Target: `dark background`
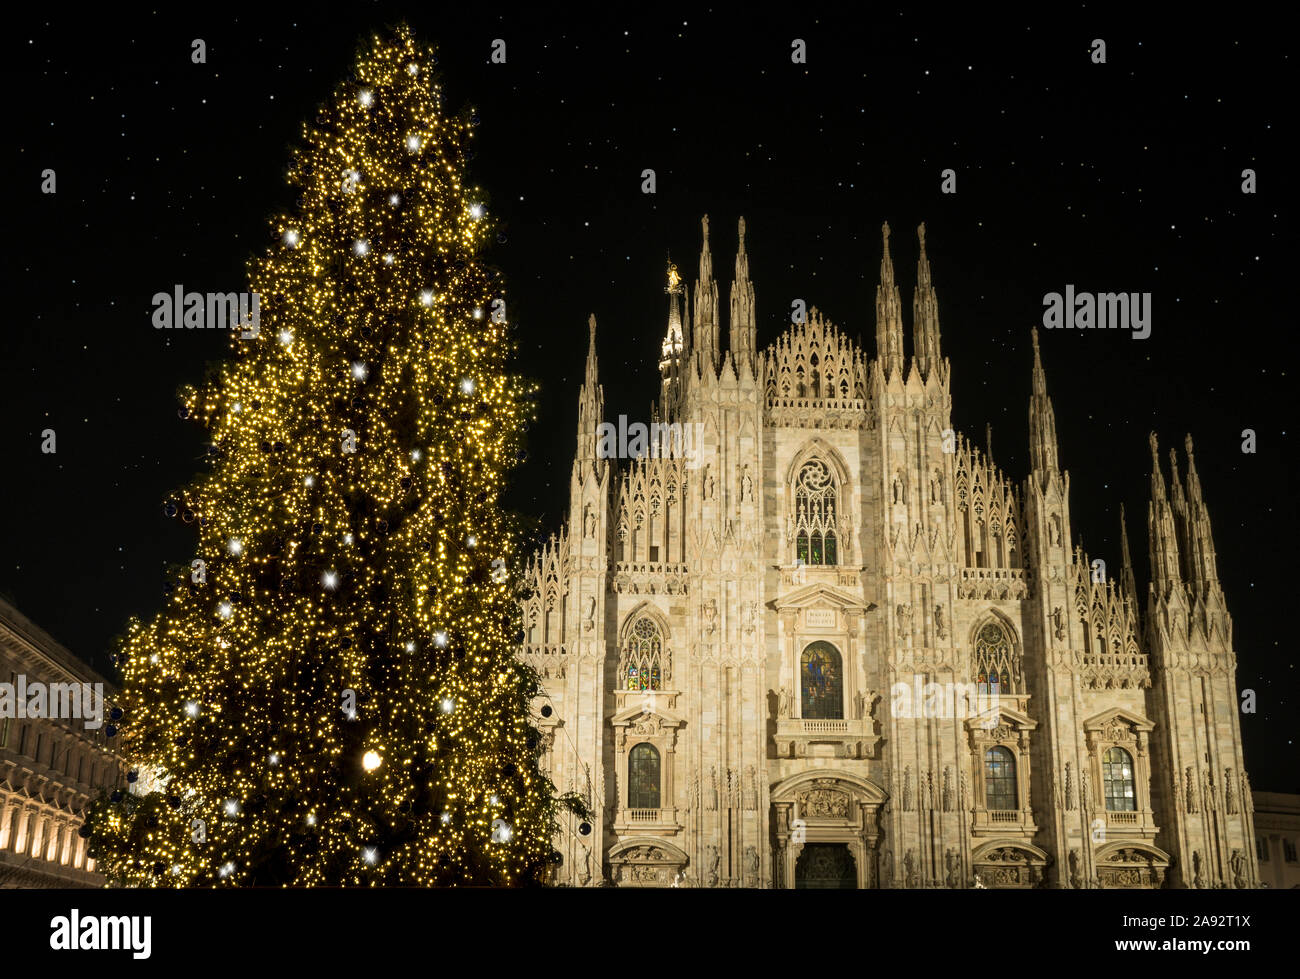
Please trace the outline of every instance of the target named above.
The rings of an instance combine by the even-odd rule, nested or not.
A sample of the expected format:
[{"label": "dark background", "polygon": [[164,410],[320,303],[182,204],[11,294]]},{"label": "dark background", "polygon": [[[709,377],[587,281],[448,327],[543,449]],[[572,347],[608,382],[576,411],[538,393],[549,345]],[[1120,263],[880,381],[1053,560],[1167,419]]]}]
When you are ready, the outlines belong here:
[{"label": "dark background", "polygon": [[[656,360],[667,317],[663,270],[669,253],[692,282],[698,259],[700,215],[709,213],[720,298],[727,305],[738,215],[746,216],[762,347],[782,331],[793,296],[819,307],[872,353],[881,221],[890,220],[909,345],[916,223],[926,221],[958,428],[980,443],[991,421],[995,461],[1016,479],[1026,470],[1031,325],[1041,321],[1043,293],[1064,290],[1152,292],[1153,335],[1137,342],[1123,332],[1043,332],[1042,350],[1070,487],[1074,533],[1116,573],[1120,502],[1126,504],[1140,591],[1145,596],[1148,430],[1159,432],[1163,452],[1193,432],[1240,660],[1237,684],[1257,691],[1260,712],[1241,719],[1254,788],[1298,791],[1295,650],[1279,640],[1297,534],[1289,467],[1291,218],[1282,96],[1291,68],[1279,25],[1189,21],[1173,26],[1079,10],[1031,21],[957,20],[933,10],[857,8],[856,21],[802,3],[773,19],[752,10],[666,6],[597,18],[554,8],[522,14],[362,3],[306,10],[231,7],[191,15],[114,5],[110,16],[38,12],[9,24],[8,243],[8,300],[0,342],[0,452],[6,531],[0,538],[0,586],[25,613],[101,671],[126,617],[159,609],[163,564],[191,558],[192,532],[162,515],[161,501],[199,469],[202,429],[177,417],[174,391],[226,352],[226,332],[154,331],[149,319],[155,291],[242,291],[246,257],[268,244],[267,219],[296,196],[283,180],[290,146],[351,67],[357,45],[369,32],[405,17],[422,39],[438,42],[449,110],[472,104],[482,117],[474,172],[508,238],[491,256],[505,270],[524,370],[544,385],[528,462],[513,474],[509,502],[553,531],[565,513],[588,312],[596,312],[607,417],[644,417],[657,390]],[[957,195],[940,195],[940,170],[957,170]],[[40,430],[57,430],[58,454],[40,454]],[[1242,195],[1240,172],[1258,170],[1260,193]],[[794,37],[808,41],[808,65],[790,63]],[[40,194],[40,172],[57,170],[58,194]],[[507,64],[488,63],[491,41],[507,40]],[[640,193],[640,172],[657,170],[658,195]],[[190,63],[191,39],[207,41],[207,65]],[[1258,454],[1241,453],[1242,429],[1258,432]],[[1091,64],[1089,46],[1105,38],[1109,63]]]}]

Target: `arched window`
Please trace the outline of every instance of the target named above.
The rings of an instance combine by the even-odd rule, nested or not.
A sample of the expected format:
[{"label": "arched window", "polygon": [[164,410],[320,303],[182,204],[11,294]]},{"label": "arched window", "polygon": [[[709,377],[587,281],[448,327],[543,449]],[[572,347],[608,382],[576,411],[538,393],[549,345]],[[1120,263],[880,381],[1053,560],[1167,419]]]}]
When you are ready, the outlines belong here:
[{"label": "arched window", "polygon": [[801,714],[804,719],[840,719],[844,718],[842,690],[842,661],[839,652],[830,643],[818,641],[808,646],[802,654],[801,663]]},{"label": "arched window", "polygon": [[1105,799],[1105,808],[1109,811],[1135,811],[1136,805],[1132,757],[1125,749],[1118,747],[1110,747],[1103,757],[1103,780]]},{"label": "arched window", "polygon": [[629,631],[625,655],[625,676],[628,690],[662,690],[663,661],[663,641],[657,624],[647,616],[642,616]]},{"label": "arched window", "polygon": [[1015,759],[1010,750],[1001,746],[994,746],[987,750],[985,756],[985,783],[986,809],[1006,811],[1019,809],[1016,779],[1016,768]]},{"label": "arched window", "polygon": [[812,459],[802,467],[796,481],[795,494],[796,558],[806,565],[836,565],[838,561],[836,527],[837,491],[826,463]]},{"label": "arched window", "polygon": [[655,747],[647,743],[641,743],[632,748],[628,760],[628,809],[657,809],[660,805],[660,756]]},{"label": "arched window", "polygon": [[1022,692],[1019,664],[1006,632],[998,623],[990,622],[981,628],[976,639],[974,661],[977,692],[980,696],[991,697]]}]

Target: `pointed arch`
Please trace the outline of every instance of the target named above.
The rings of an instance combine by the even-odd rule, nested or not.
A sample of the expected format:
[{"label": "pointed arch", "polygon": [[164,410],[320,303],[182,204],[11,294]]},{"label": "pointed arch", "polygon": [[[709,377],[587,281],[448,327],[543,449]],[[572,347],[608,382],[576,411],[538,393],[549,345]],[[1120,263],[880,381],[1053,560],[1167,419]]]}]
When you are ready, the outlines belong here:
[{"label": "pointed arch", "polygon": [[786,470],[785,481],[787,486],[792,484],[805,463],[813,459],[817,459],[826,463],[830,468],[839,488],[843,489],[851,485],[851,472],[839,451],[822,439],[814,437],[804,444],[792,459]]},{"label": "pointed arch", "polygon": [[793,546],[792,563],[835,566],[847,560],[852,543],[848,539],[845,507],[850,506],[851,482],[848,467],[838,452],[820,439],[811,439],[792,459],[786,473],[786,511],[789,543]]},{"label": "pointed arch", "polygon": [[1026,693],[1023,671],[1023,648],[1018,631],[1008,617],[996,609],[989,609],[976,620],[969,636],[969,647],[971,651],[971,682],[975,683],[981,696],[995,696]]},{"label": "pointed arch", "polygon": [[618,690],[654,690],[667,689],[672,673],[670,644],[671,630],[668,620],[661,610],[648,601],[643,601],[628,613],[619,629],[619,666],[616,682]]}]

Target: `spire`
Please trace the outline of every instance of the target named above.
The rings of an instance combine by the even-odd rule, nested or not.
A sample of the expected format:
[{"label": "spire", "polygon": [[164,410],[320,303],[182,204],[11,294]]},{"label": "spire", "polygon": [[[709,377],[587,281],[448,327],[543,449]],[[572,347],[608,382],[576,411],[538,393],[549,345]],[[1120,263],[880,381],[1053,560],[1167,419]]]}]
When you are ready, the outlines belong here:
[{"label": "spire", "polygon": [[738,223],[738,250],[735,262],[735,276],[731,287],[729,347],[737,373],[741,376],[754,376],[756,335],[754,288],[749,278],[749,262],[745,247],[746,224],[742,215]]},{"label": "spire", "polygon": [[578,460],[595,460],[597,456],[597,439],[599,427],[603,419],[603,389],[598,380],[598,367],[595,341],[596,333],[596,319],[593,312],[589,318],[589,342],[584,381],[579,398],[578,443]]},{"label": "spire", "polygon": [[1188,458],[1187,497],[1190,508],[1204,507],[1201,486],[1194,459],[1194,446],[1192,437],[1190,433],[1185,435],[1185,448]]},{"label": "spire", "polygon": [[1120,507],[1121,531],[1121,558],[1122,562],[1121,581],[1122,592],[1125,598],[1130,604],[1132,610],[1136,615],[1137,609],[1136,586],[1132,565],[1126,521],[1125,509],[1122,503]]},{"label": "spire", "polygon": [[877,288],[876,307],[877,358],[886,377],[895,373],[901,375],[903,363],[903,343],[901,305],[898,288],[895,282],[893,266],[889,248],[890,229],[887,221],[882,227],[883,248],[879,284]]},{"label": "spire", "polygon": [[589,317],[589,345],[587,355],[585,377],[585,387],[590,388],[598,384],[598,366],[596,348],[595,344],[597,323],[593,312]]},{"label": "spire", "polygon": [[697,353],[700,367],[706,367],[716,376],[719,364],[719,327],[717,319],[718,291],[713,278],[712,260],[709,243],[709,222],[706,214],[702,220],[703,241],[699,265],[699,277],[695,286],[694,304],[695,308],[695,331],[692,347]]},{"label": "spire", "polygon": [[1148,437],[1152,456],[1151,498],[1148,515],[1149,550],[1151,570],[1151,592],[1164,598],[1182,581],[1180,572],[1177,533],[1173,512],[1166,496],[1165,485],[1160,468],[1157,438],[1153,431]]},{"label": "spire", "polygon": [[1046,391],[1045,373],[1042,366],[1037,329],[1033,327],[1031,334],[1033,353],[1032,389],[1029,411],[1030,452],[1031,469],[1040,476],[1040,481],[1045,481],[1048,475],[1058,470],[1058,448],[1052,402]]},{"label": "spire", "polygon": [[1181,518],[1186,519],[1187,506],[1183,491],[1183,487],[1180,480],[1175,448],[1171,447],[1169,451],[1171,470],[1171,501],[1175,511]]},{"label": "spire", "polygon": [[986,453],[988,464],[994,466],[992,447],[992,428],[991,423],[986,423]]},{"label": "spire", "polygon": [[665,421],[675,416],[677,403],[680,393],[680,379],[684,345],[682,310],[684,291],[676,266],[670,260],[667,270],[667,284],[665,291],[669,297],[668,323],[664,340],[661,345],[661,354],[658,364],[661,375],[661,406]]},{"label": "spire", "polygon": [[1187,539],[1189,582],[1202,597],[1209,591],[1218,587],[1216,559],[1210,522],[1195,464],[1192,438],[1189,433],[1184,440],[1188,459],[1187,494],[1188,524]]},{"label": "spire", "polygon": [[920,248],[917,277],[917,287],[914,294],[913,315],[914,338],[913,343],[913,362],[925,379],[939,369],[941,363],[939,323],[936,294],[932,284],[931,270],[925,247],[925,224],[921,223],[917,228]]}]

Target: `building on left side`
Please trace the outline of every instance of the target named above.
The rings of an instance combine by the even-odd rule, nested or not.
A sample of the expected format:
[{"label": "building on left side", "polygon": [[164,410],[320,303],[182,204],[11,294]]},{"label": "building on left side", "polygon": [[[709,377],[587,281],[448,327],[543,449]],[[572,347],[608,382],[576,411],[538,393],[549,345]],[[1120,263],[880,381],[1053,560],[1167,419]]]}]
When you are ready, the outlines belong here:
[{"label": "building on left side", "polygon": [[87,853],[87,841],[78,834],[88,805],[104,790],[117,786],[123,763],[106,732],[118,689],[0,597],[0,888],[104,887],[105,882]]}]

